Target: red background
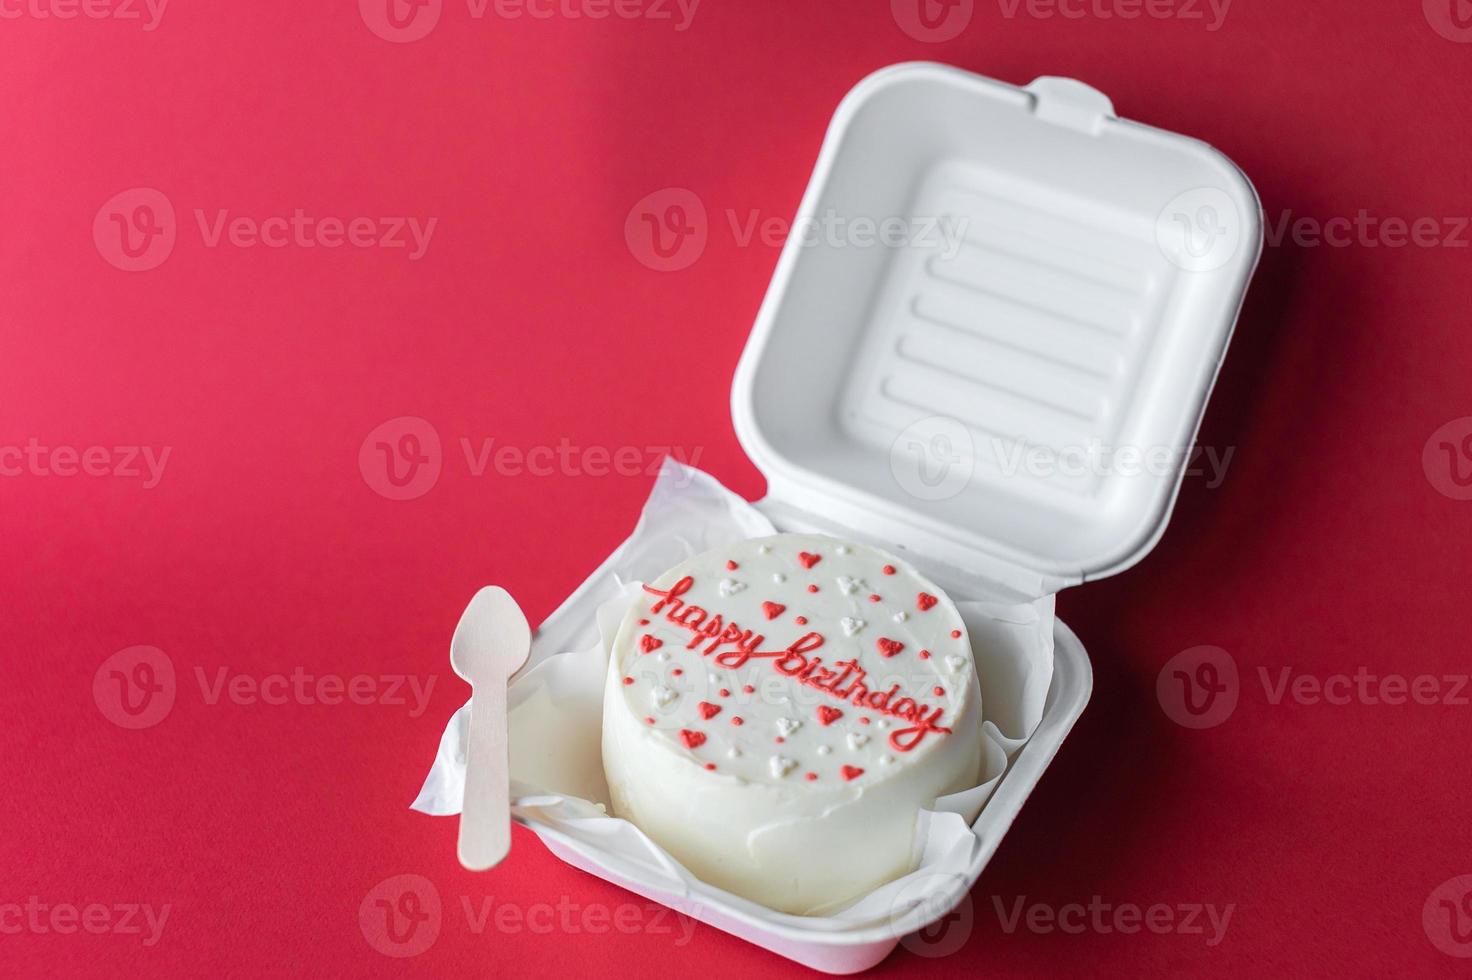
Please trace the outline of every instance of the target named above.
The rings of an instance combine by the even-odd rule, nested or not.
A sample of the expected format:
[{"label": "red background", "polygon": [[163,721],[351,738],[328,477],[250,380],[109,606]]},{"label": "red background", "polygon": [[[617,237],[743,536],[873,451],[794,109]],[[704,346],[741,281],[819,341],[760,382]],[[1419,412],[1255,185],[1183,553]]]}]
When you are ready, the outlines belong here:
[{"label": "red background", "polygon": [[[668,21],[474,18],[455,0],[423,41],[393,45],[370,32],[353,3],[177,1],[152,32],[118,20],[0,19],[0,445],[171,446],[163,480],[22,475],[0,479],[3,821],[0,902],[171,904],[163,936],[0,934],[0,974],[458,976],[683,971],[711,978],[799,973],[798,967],[704,926],[683,946],[670,935],[470,931],[458,900],[617,906],[633,896],[558,863],[524,830],[507,865],[479,878],[454,861],[455,824],[408,811],[445,724],[466,690],[448,669],[447,638],[468,596],[490,581],[510,588],[536,622],[630,530],[650,476],[472,476],[457,442],[595,447],[678,445],[738,492],[758,498],[764,482],[733,438],[729,381],[778,251],[734,241],[725,214],[791,217],[837,100],[873,68],[930,58],[1021,84],[1042,73],[1079,77],[1110,94],[1122,115],[1207,139],[1233,157],[1258,185],[1268,216],[1454,218],[1472,213],[1467,104],[1472,46],[1439,36],[1417,0],[1233,4],[1219,31],[1195,19],[1041,18],[983,1],[960,37],[938,44],[907,37],[884,2],[705,0],[685,32]],[[1297,246],[1268,246],[1201,437],[1236,454],[1220,488],[1190,478],[1166,538],[1134,571],[1064,593],[1059,609],[1087,646],[1096,672],[1095,700],[973,893],[974,933],[959,953],[929,960],[899,950],[874,975],[1227,974],[1261,969],[1344,976],[1466,973],[1427,938],[1421,907],[1438,884],[1472,870],[1467,813],[1472,706],[1271,704],[1257,672],[1466,674],[1472,504],[1440,494],[1421,467],[1422,448],[1441,425],[1472,413],[1471,249]],[[247,215],[438,216],[422,260],[399,250],[205,247],[193,209]],[[208,704],[193,676],[221,668],[258,678],[275,673],[439,675],[429,707]],[[1235,905],[1225,940],[1210,949],[1202,936],[1004,931],[993,904],[1090,902]],[[1243,671],[1241,703],[1227,724],[1196,732],[1171,724],[1154,697],[1156,674],[1174,653],[1203,643],[1226,648]],[[178,701],[161,724],[137,732],[112,725],[92,699],[92,676],[111,653],[140,643],[165,650],[179,673]],[[404,414],[429,419],[445,443],[443,476],[418,500],[387,501],[359,475],[358,448],[375,425]],[[438,941],[417,959],[391,960],[364,941],[357,909],[375,883],[406,872],[433,880],[447,907]],[[178,213],[178,245],[156,270],[120,272],[93,246],[92,220],[112,195],[140,185],[165,193]],[[709,246],[682,272],[650,271],[624,245],[624,218],[645,194],[689,187],[711,211]]]}]

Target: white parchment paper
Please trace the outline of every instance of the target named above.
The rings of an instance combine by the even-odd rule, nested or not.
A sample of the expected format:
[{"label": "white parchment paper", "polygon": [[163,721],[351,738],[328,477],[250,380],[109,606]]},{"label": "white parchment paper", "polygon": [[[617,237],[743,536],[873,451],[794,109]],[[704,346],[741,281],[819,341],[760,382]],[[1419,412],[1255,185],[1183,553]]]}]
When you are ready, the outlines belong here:
[{"label": "white parchment paper", "polygon": [[[985,805],[1011,760],[1038,726],[1053,673],[1053,597],[1022,604],[1001,604],[947,590],[966,620],[982,692],[984,755],[979,785],[939,799],[919,816],[915,871],[880,888],[826,917],[801,917],[773,911],[702,883],[629,822],[605,814],[608,794],[601,763],[601,712],[609,643],[639,587],[684,559],[736,540],[770,535],[778,530],[754,507],[703,472],[667,459],[632,536],[536,634],[528,664],[512,683],[508,697],[513,812],[533,828],[551,826],[622,874],[697,900],[724,905],[751,919],[823,932],[862,928],[892,916],[897,902],[941,901],[926,890],[954,889],[957,876],[965,873],[979,845],[976,829],[986,822]],[[464,790],[468,703],[450,718],[432,767],[412,808],[433,815],[459,814]]]}]

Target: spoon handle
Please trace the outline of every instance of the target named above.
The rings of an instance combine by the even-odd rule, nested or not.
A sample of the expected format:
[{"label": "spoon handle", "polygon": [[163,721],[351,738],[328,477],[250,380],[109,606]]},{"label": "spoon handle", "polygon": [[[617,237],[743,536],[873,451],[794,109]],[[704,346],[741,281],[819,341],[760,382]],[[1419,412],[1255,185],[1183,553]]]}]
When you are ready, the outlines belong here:
[{"label": "spoon handle", "polygon": [[475,686],[471,703],[464,798],[459,828],[458,854],[461,864],[469,870],[482,871],[494,867],[506,857],[510,849],[509,770],[506,706],[507,692],[505,678],[489,678]]}]

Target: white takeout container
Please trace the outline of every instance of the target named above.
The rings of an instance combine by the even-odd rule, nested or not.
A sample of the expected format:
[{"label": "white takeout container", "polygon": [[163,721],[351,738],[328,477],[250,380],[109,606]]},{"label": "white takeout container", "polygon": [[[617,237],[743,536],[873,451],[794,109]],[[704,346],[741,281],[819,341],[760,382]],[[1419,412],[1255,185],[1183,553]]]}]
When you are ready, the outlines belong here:
[{"label": "white takeout container", "polygon": [[[1147,554],[1165,529],[1205,407],[1261,249],[1261,210],[1250,182],[1224,156],[1199,141],[1117,118],[1107,97],[1077,81],[1043,77],[1022,88],[934,64],[903,64],[861,80],[839,107],[734,380],[732,406],[738,439],[768,480],[769,494],[756,505],[783,531],[823,531],[897,551],[955,595],[1023,600],[1123,570]],[[1017,755],[974,826],[983,844],[943,901],[913,908],[878,926],[841,932],[778,927],[704,897],[698,905],[650,876],[532,819],[527,824],[566,862],[815,969],[845,975],[876,965],[907,934],[944,917],[970,890],[1089,699],[1093,679],[1088,656],[1061,620],[1055,626],[1055,668],[1041,724]],[[596,573],[539,628],[546,649],[572,649],[587,642],[597,604]],[[814,233],[829,214],[851,220],[919,219],[884,245]],[[1143,462],[1071,465],[1089,447],[1136,449]],[[965,232],[940,245],[923,237],[928,218]]]}]

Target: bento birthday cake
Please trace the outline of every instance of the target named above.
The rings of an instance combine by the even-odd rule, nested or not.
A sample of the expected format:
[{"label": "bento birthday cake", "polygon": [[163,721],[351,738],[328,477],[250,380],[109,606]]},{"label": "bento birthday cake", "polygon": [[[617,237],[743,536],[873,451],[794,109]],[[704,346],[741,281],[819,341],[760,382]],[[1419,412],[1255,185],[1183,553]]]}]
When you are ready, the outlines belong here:
[{"label": "bento birthday cake", "polygon": [[740,542],[689,559],[645,586],[627,613],[612,644],[603,718],[603,760],[615,814],[632,822],[700,879],[776,910],[813,916],[833,909],[910,870],[917,814],[938,797],[973,785],[979,769],[981,704],[967,633],[959,612],[942,591],[903,562],[874,549],[825,536],[788,534]]}]

